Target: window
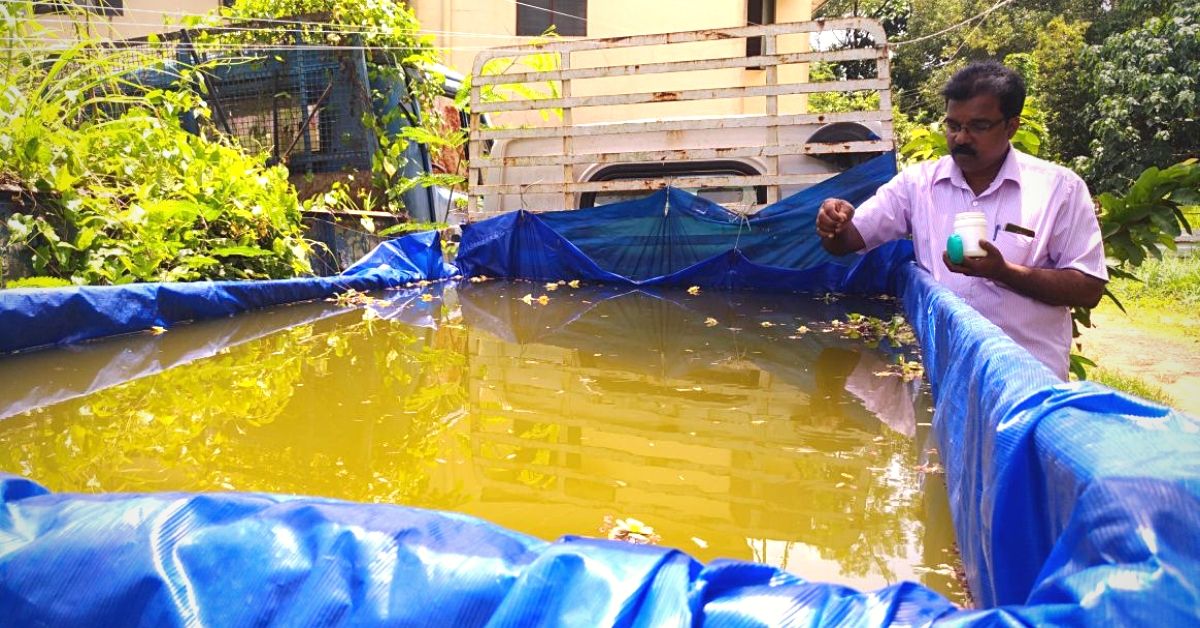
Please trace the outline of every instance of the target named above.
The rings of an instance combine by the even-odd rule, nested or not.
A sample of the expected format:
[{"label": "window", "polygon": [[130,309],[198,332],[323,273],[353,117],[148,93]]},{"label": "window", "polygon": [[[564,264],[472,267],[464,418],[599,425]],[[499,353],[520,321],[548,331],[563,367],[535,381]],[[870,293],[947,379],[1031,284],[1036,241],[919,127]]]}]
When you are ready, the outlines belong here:
[{"label": "window", "polygon": [[[747,0],[747,26],[775,24],[776,0]],[[761,55],[763,51],[763,37],[751,37],[746,39],[746,56],[750,57]]]},{"label": "window", "polygon": [[38,2],[33,5],[35,14],[42,14],[65,13],[73,9],[81,9],[98,15],[113,16],[120,16],[124,15],[123,6],[123,0],[51,0],[44,2]]},{"label": "window", "polygon": [[587,0],[522,0],[517,6],[517,35],[526,36],[539,36],[553,25],[558,35],[565,36],[587,36]]}]

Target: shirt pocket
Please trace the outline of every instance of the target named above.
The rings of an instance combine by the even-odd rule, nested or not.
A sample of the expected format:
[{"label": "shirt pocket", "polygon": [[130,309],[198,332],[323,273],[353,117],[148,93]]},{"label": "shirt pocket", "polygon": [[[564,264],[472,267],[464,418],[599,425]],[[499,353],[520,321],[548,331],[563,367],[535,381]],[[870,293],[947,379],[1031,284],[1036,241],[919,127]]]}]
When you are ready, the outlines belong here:
[{"label": "shirt pocket", "polygon": [[1024,265],[1033,265],[1036,248],[1035,243],[1036,238],[1021,234],[1013,233],[1006,231],[1001,231],[997,236],[994,243],[1007,261]]}]

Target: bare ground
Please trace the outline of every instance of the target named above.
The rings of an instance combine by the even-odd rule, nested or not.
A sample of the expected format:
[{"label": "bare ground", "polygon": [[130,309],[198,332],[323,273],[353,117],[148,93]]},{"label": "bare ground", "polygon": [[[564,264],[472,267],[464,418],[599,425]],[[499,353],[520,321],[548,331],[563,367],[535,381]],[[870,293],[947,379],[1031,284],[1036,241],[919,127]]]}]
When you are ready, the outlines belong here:
[{"label": "bare ground", "polygon": [[1195,312],[1144,312],[1132,311],[1128,315],[1106,303],[1092,312],[1092,318],[1095,328],[1083,330],[1082,339],[1083,346],[1082,353],[1097,362],[1103,368],[1139,378],[1160,388],[1174,399],[1176,408],[1194,416],[1200,417],[1200,323]]}]

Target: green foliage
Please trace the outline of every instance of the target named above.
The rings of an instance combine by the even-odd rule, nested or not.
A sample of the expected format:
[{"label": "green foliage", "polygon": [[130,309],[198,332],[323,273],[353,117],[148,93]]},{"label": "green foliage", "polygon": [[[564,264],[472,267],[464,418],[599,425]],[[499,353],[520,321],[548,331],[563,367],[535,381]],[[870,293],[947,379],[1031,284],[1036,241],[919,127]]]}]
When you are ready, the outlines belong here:
[{"label": "green foliage", "polygon": [[907,164],[934,159],[949,155],[949,150],[946,137],[939,121],[916,126],[912,128],[900,147],[900,154]]},{"label": "green foliage", "polygon": [[[879,109],[879,93],[874,91],[860,91],[856,92],[824,92],[812,94],[808,98],[808,111],[815,113],[823,113],[861,111],[875,111]],[[810,82],[822,82],[843,80],[847,78],[844,68],[836,64],[821,62],[811,64],[809,78]]]},{"label": "green foliage", "polygon": [[[940,121],[912,127],[900,148],[901,155],[906,162],[910,163],[940,158],[949,154],[945,133]],[[1047,130],[1042,121],[1043,114],[1032,100],[1027,100],[1020,117],[1021,125],[1011,141],[1013,146],[1027,154],[1038,155],[1045,140]]]},{"label": "green foliage", "polygon": [[1185,230],[1190,233],[1192,228],[1182,210],[1182,206],[1200,203],[1200,166],[1194,158],[1163,169],[1151,167],[1142,172],[1124,195],[1106,193],[1098,195],[1097,200],[1101,207],[1100,220],[1107,256],[1117,261],[1119,267],[1139,267],[1149,255],[1162,260],[1160,246],[1172,250],[1176,248],[1174,240]]},{"label": "green foliage", "polygon": [[44,288],[67,287],[73,285],[68,281],[60,278],[40,276],[17,279],[6,283],[8,288]]},{"label": "green foliage", "polygon": [[1036,97],[1043,104],[1046,117],[1047,137],[1046,158],[1066,160],[1086,153],[1089,135],[1085,118],[1081,113],[1092,103],[1088,90],[1081,84],[1084,78],[1080,62],[1087,45],[1085,38],[1089,25],[1085,22],[1069,22],[1061,16],[1057,16],[1038,32],[1036,44],[1031,54],[1037,70]]},{"label": "green foliage", "polygon": [[879,21],[883,26],[890,39],[902,38],[906,33],[908,21],[911,17],[912,3],[907,0],[826,0],[814,12],[814,18],[859,17],[867,17]]},{"label": "green foliage", "polygon": [[[209,26],[218,26],[222,17],[264,19],[312,20],[311,24],[299,25],[288,23],[276,27],[236,33],[213,31],[204,36],[207,41],[253,43],[293,42],[297,39],[311,45],[365,46],[368,84],[355,86],[359,92],[369,94],[370,105],[361,120],[379,141],[372,159],[370,187],[336,186],[314,200],[315,205],[333,211],[359,209],[405,213],[403,194],[417,187],[439,185],[453,189],[465,184],[465,172],[409,175],[407,152],[411,141],[427,145],[432,153],[460,147],[466,142],[466,130],[449,127],[434,112],[434,99],[441,95],[444,78],[434,70],[440,59],[430,37],[422,34],[413,9],[403,3],[378,0],[239,0],[205,21]],[[401,86],[408,92],[397,107],[388,105],[394,86]]]},{"label": "green foliage", "polygon": [[[1163,261],[1162,246],[1172,251],[1176,249],[1175,239],[1185,231],[1192,233],[1192,227],[1182,207],[1200,202],[1200,166],[1194,158],[1163,169],[1151,167],[1144,171],[1124,195],[1106,193],[1098,195],[1096,199],[1100,207],[1099,220],[1107,258],[1116,262],[1107,268],[1111,279],[1118,280],[1138,280],[1133,272],[1149,258]],[[1092,327],[1089,308],[1072,308],[1074,334],[1078,336],[1078,327]],[[1104,292],[1124,312],[1124,307],[1110,284]],[[1086,377],[1083,365],[1072,361],[1072,371],[1080,380]]]},{"label": "green foliage", "polygon": [[[1069,373],[1077,380],[1086,380],[1088,377],[1088,368],[1094,368],[1098,365],[1094,361],[1078,353],[1072,352],[1069,356]],[[1076,321],[1073,320],[1073,326]]]},{"label": "green foliage", "polygon": [[[299,203],[283,168],[266,168],[261,158],[249,156],[224,140],[188,133],[182,126],[181,115],[207,116],[203,102],[193,93],[142,89],[125,79],[140,60],[86,37],[67,42],[61,53],[48,57],[31,38],[49,36],[25,12],[28,7],[0,6],[0,30],[14,48],[0,60],[3,69],[0,115],[0,177],[15,182],[30,193],[26,211],[12,216],[7,225],[14,242],[31,249],[35,273],[81,284],[112,284],[142,281],[289,277],[308,270],[307,247],[300,235]],[[189,70],[179,80],[190,80]]]},{"label": "green foliage", "polygon": [[[1080,28],[1087,44],[1097,44],[1110,35],[1141,24],[1149,17],[1164,14],[1173,3],[1168,0],[1123,0],[1101,3],[1090,0],[1048,0],[1040,2],[1013,2],[991,12],[997,3],[991,0],[831,0],[818,9],[818,16],[829,17],[856,14],[881,19],[890,41],[896,44],[892,67],[893,85],[899,97],[897,101],[908,114],[916,116],[919,110],[932,117],[942,112],[943,104],[939,91],[951,74],[972,59],[991,58],[1002,59],[1014,53],[1032,53],[1038,41],[1044,39],[1081,51],[1074,38],[1063,38],[1062,24]],[[1076,75],[1058,72],[1059,67],[1052,67],[1042,91],[1064,84]],[[1049,107],[1051,111],[1071,112],[1078,117],[1081,109]],[[1072,92],[1054,91],[1055,98],[1071,98]],[[1045,55],[1034,59],[1046,72]],[[984,17],[954,28],[957,24],[985,13]],[[1064,54],[1061,58],[1066,61],[1072,58]]]},{"label": "green foliage", "polygon": [[1117,278],[1110,282],[1110,289],[1115,297],[1128,306],[1147,307],[1177,311],[1182,307],[1195,313],[1200,305],[1200,250],[1193,250],[1189,253],[1181,252],[1176,255],[1164,255],[1162,259],[1150,259],[1132,272],[1135,278]]},{"label": "green foliage", "polygon": [[876,317],[854,313],[849,313],[846,322],[832,321],[832,327],[840,331],[844,337],[863,340],[873,348],[885,341],[893,348],[898,348],[916,345],[916,335],[901,315],[894,315],[890,320],[884,320]]},{"label": "green foliage", "polygon": [[1148,166],[1170,164],[1200,154],[1200,24],[1200,2],[1179,2],[1163,15],[1152,17],[1136,28],[1110,36],[1086,57],[1090,91],[1096,103],[1089,111],[1091,141],[1087,155],[1079,160],[1080,172],[1096,191],[1120,190]]},{"label": "green foliage", "polygon": [[[482,102],[501,102],[513,99],[536,100],[561,98],[561,81],[545,81],[536,83],[506,83],[486,85],[479,90]],[[507,58],[494,58],[484,64],[480,74],[486,76],[498,76],[510,73],[542,73],[552,71],[561,67],[561,54],[548,52],[525,55]],[[543,120],[548,120],[552,117],[562,118],[562,108],[547,108],[538,111]],[[543,44],[554,40],[556,34],[551,30],[543,34],[544,39],[536,40],[531,44]],[[469,84],[463,90],[464,99],[469,92]]]}]

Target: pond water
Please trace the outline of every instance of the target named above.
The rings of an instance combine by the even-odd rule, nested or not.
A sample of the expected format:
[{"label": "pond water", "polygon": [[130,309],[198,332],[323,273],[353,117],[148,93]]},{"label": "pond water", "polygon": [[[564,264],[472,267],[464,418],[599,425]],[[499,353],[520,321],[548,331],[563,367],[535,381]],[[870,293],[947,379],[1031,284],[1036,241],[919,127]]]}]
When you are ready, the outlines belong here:
[{"label": "pond water", "polygon": [[419,506],[471,514],[551,541],[565,534],[600,536],[606,518],[641,520],[671,545],[705,561],[723,557],[771,563],[809,579],[872,589],[907,578],[960,599],[949,565],[956,561],[944,487],[926,440],[932,404],[919,378],[905,380],[896,360],[914,360],[916,347],[870,342],[838,322],[855,312],[890,320],[896,305],[884,299],[672,292],[655,294],[487,281],[373,295],[385,300],[362,308],[314,302],[68,348],[0,357],[0,470],[26,475],[56,491],[267,491]]}]

